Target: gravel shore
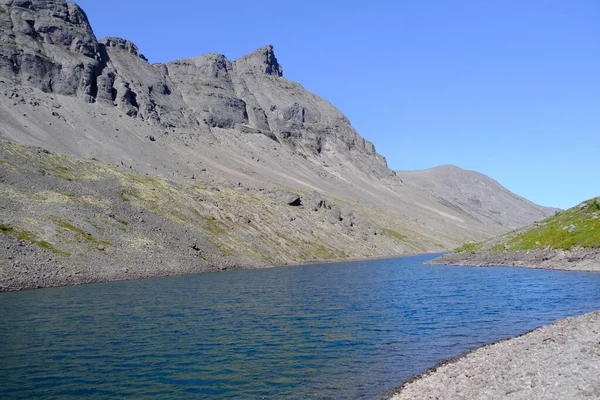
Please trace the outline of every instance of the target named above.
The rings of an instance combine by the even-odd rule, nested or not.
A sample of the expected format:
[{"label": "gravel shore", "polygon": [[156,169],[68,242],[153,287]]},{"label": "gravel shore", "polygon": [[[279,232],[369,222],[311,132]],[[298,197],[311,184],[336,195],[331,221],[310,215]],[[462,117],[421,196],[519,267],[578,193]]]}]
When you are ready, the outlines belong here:
[{"label": "gravel shore", "polygon": [[458,253],[451,253],[427,262],[431,264],[454,265],[483,266],[510,266],[543,269],[571,270],[582,271],[596,271],[600,272],[600,249],[580,249],[571,251],[559,250],[539,250],[496,252]]},{"label": "gravel shore", "polygon": [[577,317],[560,319],[548,326],[544,326],[518,337],[483,346],[460,358],[443,362],[439,366],[404,384],[391,400],[419,399],[584,399],[600,399],[600,310]]}]

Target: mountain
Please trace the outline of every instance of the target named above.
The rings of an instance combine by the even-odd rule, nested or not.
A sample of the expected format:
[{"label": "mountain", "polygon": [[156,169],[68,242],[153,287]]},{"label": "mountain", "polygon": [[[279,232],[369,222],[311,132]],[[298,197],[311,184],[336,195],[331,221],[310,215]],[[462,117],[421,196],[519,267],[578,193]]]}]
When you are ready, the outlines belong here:
[{"label": "mountain", "polygon": [[500,265],[573,270],[600,271],[600,197],[581,202],[578,206],[562,211],[558,211],[551,217],[496,237],[476,243],[468,243],[458,248],[454,252],[434,261],[436,263],[488,266]]},{"label": "mountain", "polygon": [[150,64],[132,41],[113,37],[97,40],[85,13],[76,4],[58,0],[0,0],[0,140],[0,222],[8,261],[3,261],[0,285],[12,288],[43,286],[143,276],[334,259],[375,257],[444,250],[468,241],[499,235],[518,224],[545,218],[553,211],[514,196],[509,203],[481,201],[481,207],[459,206],[473,198],[497,195],[499,189],[480,195],[475,187],[468,196],[448,199],[442,186],[432,193],[414,185],[405,174],[392,171],[371,143],[360,136],[341,112],[325,100],[287,79],[271,45],[232,61],[217,53],[160,64]]},{"label": "mountain", "polygon": [[475,171],[466,170],[452,165],[445,165],[428,169],[412,171],[396,171],[397,176],[401,178],[405,185],[440,203],[445,205],[463,215],[478,219],[485,224],[499,224],[508,228],[518,228],[541,217],[540,206],[511,192],[496,181],[487,176]]}]

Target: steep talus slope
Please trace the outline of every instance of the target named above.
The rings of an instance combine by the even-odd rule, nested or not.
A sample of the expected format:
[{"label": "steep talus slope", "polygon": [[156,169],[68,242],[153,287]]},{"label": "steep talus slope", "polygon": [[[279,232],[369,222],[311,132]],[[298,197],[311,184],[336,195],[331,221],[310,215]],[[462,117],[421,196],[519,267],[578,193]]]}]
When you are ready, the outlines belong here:
[{"label": "steep talus slope", "polygon": [[2,250],[0,261],[0,288],[15,289],[182,273],[197,272],[347,258],[361,258],[422,252],[426,249],[442,250],[447,244],[425,238],[395,215],[365,203],[354,202],[314,193],[302,193],[286,188],[258,189],[241,184],[213,186],[200,178],[185,183],[132,173],[127,169],[91,161],[85,161],[6,141],[0,141],[0,242]]},{"label": "steep talus slope", "polygon": [[[322,225],[303,203],[309,224],[295,226],[307,241],[311,232],[341,258],[400,254],[448,249],[466,241],[498,235],[520,221],[526,223],[548,216],[549,209],[531,207],[524,199],[514,198],[506,208],[482,201],[482,207],[457,207],[464,199],[447,200],[442,192],[431,194],[388,169],[384,158],[375,151],[374,145],[361,137],[342,113],[326,101],[285,78],[272,46],[266,46],[233,62],[217,53],[160,64],[150,64],[131,41],[113,37],[97,40],[84,13],[77,5],[63,1],[0,0],[0,138],[71,157],[67,163],[94,162],[141,179],[158,179],[179,197],[196,186],[263,193],[294,192],[306,201],[316,193],[336,205],[328,213],[344,207],[358,222],[339,231],[336,222]],[[0,184],[12,202],[7,203],[4,223],[14,230],[46,226],[55,212],[44,211],[46,203],[29,204],[34,215],[8,218],[20,202],[9,196],[16,184],[10,176],[28,176],[31,159],[23,160],[24,165],[14,165],[10,151],[5,164],[0,165],[7,179]],[[282,251],[285,241],[269,241],[275,255],[270,258],[238,248],[212,248],[237,265],[261,265],[310,259],[307,252]],[[69,193],[70,181],[34,177],[35,188],[22,188],[18,199],[31,201],[39,191]],[[232,222],[254,209],[253,197],[233,196],[237,204],[228,206],[228,196],[214,197],[217,206],[237,210],[214,218]],[[354,238],[362,237],[382,226],[382,217],[396,245],[365,241],[367,247],[355,246]],[[118,186],[111,171],[106,181],[107,198],[100,201],[108,207],[118,207],[113,192]],[[289,224],[287,207],[273,209],[271,224]],[[198,223],[196,236],[210,247],[205,225]],[[51,228],[43,241],[54,245],[62,241]],[[263,239],[252,238],[247,247],[261,249]],[[90,257],[82,254],[80,261],[69,258],[66,263],[83,264]],[[229,240],[246,234],[235,229]],[[82,222],[86,212],[96,212],[86,208],[78,214]],[[91,182],[81,182],[83,192]],[[172,265],[184,265],[187,261],[178,260]]]},{"label": "steep talus slope", "polygon": [[397,175],[401,178],[404,184],[419,191],[425,195],[431,197],[464,215],[474,216],[486,224],[498,224],[513,229],[525,225],[557,210],[540,206],[511,192],[494,180],[478,172],[466,170],[452,165],[445,165],[424,170],[406,171],[397,171]]}]

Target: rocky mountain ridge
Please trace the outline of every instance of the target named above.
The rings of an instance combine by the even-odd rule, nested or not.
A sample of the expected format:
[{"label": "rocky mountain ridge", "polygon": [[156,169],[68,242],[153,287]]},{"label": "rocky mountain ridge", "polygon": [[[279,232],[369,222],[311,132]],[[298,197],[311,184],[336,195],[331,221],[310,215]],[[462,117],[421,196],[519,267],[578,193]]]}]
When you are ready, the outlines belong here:
[{"label": "rocky mountain ridge", "polygon": [[333,146],[344,146],[372,156],[373,160],[385,168],[385,159],[376,153],[373,145],[359,136],[344,116],[326,101],[306,91],[299,85],[285,80],[272,46],[265,46],[233,62],[217,53],[152,66],[131,41],[113,37],[97,40],[86,15],[76,4],[62,1],[43,1],[1,0],[0,5],[0,45],[0,75],[21,84],[39,89],[46,93],[74,95],[87,102],[101,102],[117,105],[126,115],[166,127],[186,127],[206,132],[215,127],[227,129],[246,128],[268,131],[275,140],[286,139],[320,153],[328,140]]},{"label": "rocky mountain ridge", "polygon": [[[169,235],[188,237],[180,251],[187,254],[189,240],[206,256],[197,268],[173,253],[165,273],[190,272],[219,268],[216,264],[258,266],[323,259],[378,257],[448,249],[466,241],[489,237],[544,217],[553,211],[513,196],[510,203],[481,201],[481,207],[456,207],[463,199],[447,200],[444,189],[425,190],[422,183],[389,169],[372,144],[360,136],[342,113],[325,100],[285,78],[272,46],[263,47],[233,62],[217,53],[160,64],[149,64],[133,42],[113,37],[97,40],[84,13],[77,5],[60,0],[0,0],[0,139],[4,139],[0,167],[0,219],[7,241],[29,238],[37,252],[41,242],[70,254],[62,263],[93,268],[96,264],[93,248],[77,248],[64,231],[64,223],[81,231],[111,243],[111,251],[130,255],[112,263],[117,268],[97,275],[82,272],[82,281],[123,278],[120,272],[134,256],[128,243],[154,243],[153,250],[170,247]],[[157,236],[143,226],[128,225],[129,233],[93,222],[94,215],[117,215],[112,211],[133,203],[147,214],[162,234]],[[150,258],[128,276],[146,276],[159,273]],[[506,190],[493,185],[481,196],[508,198]],[[299,204],[282,206],[274,198],[284,194],[297,197]],[[25,264],[40,260],[11,253],[5,272],[22,256]],[[178,217],[162,207],[170,200],[179,206]],[[197,190],[210,191],[211,208]],[[126,217],[136,220],[134,209],[124,208]],[[319,207],[312,207],[312,198],[327,199]],[[146,247],[135,247],[140,254],[155,254]],[[38,284],[24,275],[19,278],[29,286]],[[82,196],[92,198],[91,203],[70,200]],[[75,173],[96,168],[107,173]],[[96,182],[104,182],[106,193],[102,192]],[[257,229],[249,233],[247,220]]]}]

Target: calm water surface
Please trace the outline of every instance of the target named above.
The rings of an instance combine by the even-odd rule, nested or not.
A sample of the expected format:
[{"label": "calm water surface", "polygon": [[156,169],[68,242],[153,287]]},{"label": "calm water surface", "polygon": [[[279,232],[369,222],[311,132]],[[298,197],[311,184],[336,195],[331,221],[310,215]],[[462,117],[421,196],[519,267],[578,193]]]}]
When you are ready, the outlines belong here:
[{"label": "calm water surface", "polygon": [[381,398],[389,390],[445,358],[455,356],[473,346],[519,334],[558,318],[600,309],[600,274],[508,268],[480,268],[422,265],[432,255],[386,260],[228,272],[39,290],[0,295],[0,398],[200,398],[204,399],[243,398],[334,399]]}]

